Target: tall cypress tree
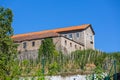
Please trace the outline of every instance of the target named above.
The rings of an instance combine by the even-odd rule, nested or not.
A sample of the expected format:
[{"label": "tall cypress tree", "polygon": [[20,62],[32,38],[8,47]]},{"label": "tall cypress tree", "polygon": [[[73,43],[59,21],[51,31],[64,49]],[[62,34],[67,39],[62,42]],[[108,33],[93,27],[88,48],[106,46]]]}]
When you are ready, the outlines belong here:
[{"label": "tall cypress tree", "polygon": [[12,39],[11,38],[12,34],[13,36],[13,30],[11,25],[12,23],[12,19],[13,15],[11,10],[7,8],[8,9],[6,9],[2,7],[0,7],[0,80],[7,80],[5,79],[9,77],[9,80],[12,75],[13,74],[11,70],[13,68],[11,68],[13,64],[14,60],[14,57],[13,57],[16,52],[16,45],[14,44]]}]

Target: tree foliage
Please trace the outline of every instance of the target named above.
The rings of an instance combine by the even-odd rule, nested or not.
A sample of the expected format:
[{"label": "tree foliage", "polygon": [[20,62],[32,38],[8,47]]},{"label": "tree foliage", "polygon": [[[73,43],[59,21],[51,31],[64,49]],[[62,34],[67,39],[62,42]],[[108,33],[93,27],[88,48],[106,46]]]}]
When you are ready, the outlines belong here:
[{"label": "tree foliage", "polygon": [[60,68],[60,67],[57,62],[53,62],[55,63],[49,64],[48,68],[49,70],[48,74],[51,75],[56,75],[58,72]]},{"label": "tree foliage", "polygon": [[[16,52],[16,45],[14,44],[12,39],[11,38],[12,34],[13,36],[13,30],[11,25],[12,23],[12,19],[13,15],[11,10],[7,8],[8,9],[6,9],[2,7],[0,7],[0,79],[3,80],[3,79],[5,80],[7,77],[12,77],[12,73],[11,69],[12,70],[11,66],[13,65],[14,60],[14,56],[13,56]],[[7,78],[9,79],[11,78]]]},{"label": "tree foliage", "polygon": [[52,38],[47,38],[43,40],[42,39],[42,43],[40,47],[38,55],[38,59],[42,59],[44,56],[44,59],[49,61],[50,64],[52,60],[53,61],[55,57],[59,56],[58,55],[58,52],[56,51],[55,46],[53,42]]}]

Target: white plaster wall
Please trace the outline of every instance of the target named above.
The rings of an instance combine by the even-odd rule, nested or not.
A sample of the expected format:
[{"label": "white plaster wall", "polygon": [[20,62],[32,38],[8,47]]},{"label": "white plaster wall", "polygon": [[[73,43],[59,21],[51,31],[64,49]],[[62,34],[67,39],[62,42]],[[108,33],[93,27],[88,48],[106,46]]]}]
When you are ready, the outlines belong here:
[{"label": "white plaster wall", "polygon": [[[73,76],[68,76],[64,77],[60,76],[47,76],[46,75],[45,80],[86,80],[86,75],[71,75]],[[27,80],[25,79],[30,80],[32,80],[32,77],[28,77],[24,78],[26,77],[22,77],[18,80]],[[38,78],[39,77],[35,77],[34,80],[37,80]]]}]

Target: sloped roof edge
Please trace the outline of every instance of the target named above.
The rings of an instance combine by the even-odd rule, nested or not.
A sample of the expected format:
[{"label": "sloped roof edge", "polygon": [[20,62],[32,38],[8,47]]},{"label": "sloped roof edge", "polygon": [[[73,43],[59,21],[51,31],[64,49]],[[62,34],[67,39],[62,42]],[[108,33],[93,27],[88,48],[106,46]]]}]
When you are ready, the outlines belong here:
[{"label": "sloped roof edge", "polygon": [[[79,26],[74,26],[62,28],[55,29],[51,30],[47,30],[38,32],[34,32],[22,34],[20,34],[12,36],[12,38],[16,41],[17,40],[18,41],[25,40],[29,40],[33,38],[42,38],[49,37],[58,36],[59,34],[57,33],[70,31],[77,30],[82,30],[87,29],[85,28],[91,27],[92,30],[94,35],[95,33],[92,27],[91,26],[91,24],[84,24]],[[47,37],[47,35],[48,35],[48,36]]]}]

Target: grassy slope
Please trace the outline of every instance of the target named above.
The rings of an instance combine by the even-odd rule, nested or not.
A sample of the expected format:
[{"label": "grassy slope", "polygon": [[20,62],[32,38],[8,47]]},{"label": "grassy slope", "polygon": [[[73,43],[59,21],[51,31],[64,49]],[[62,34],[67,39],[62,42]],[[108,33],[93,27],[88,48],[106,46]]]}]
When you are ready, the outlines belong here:
[{"label": "grassy slope", "polygon": [[[60,55],[50,57],[45,59],[44,65],[44,69],[45,75],[58,75],[58,74],[62,75],[66,76],[64,75],[82,74],[88,74],[94,72],[99,72],[99,70],[100,68],[102,72],[109,72],[110,69],[112,64],[113,60],[116,60],[117,62],[117,72],[119,72],[120,70],[120,52],[112,53],[110,54],[103,52],[95,50],[84,50],[82,51],[76,51],[72,53],[69,55],[64,55],[61,53],[58,54]],[[19,62],[19,63],[21,76],[37,76],[42,75],[42,71],[43,69],[42,64],[42,60],[38,61],[39,60],[34,61],[30,60],[25,60],[21,62]],[[50,61],[52,62],[49,62]]]}]

